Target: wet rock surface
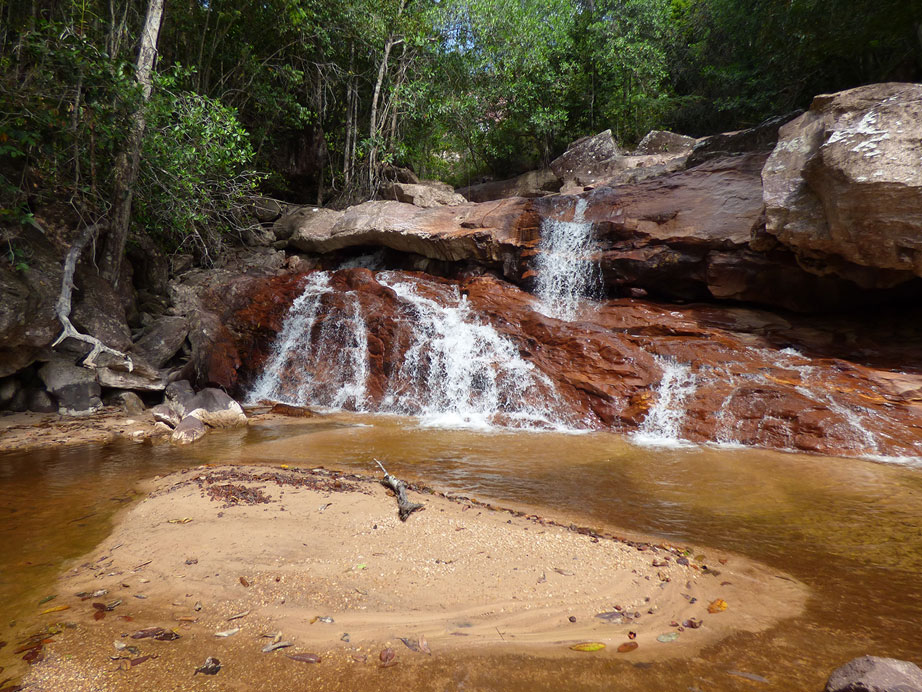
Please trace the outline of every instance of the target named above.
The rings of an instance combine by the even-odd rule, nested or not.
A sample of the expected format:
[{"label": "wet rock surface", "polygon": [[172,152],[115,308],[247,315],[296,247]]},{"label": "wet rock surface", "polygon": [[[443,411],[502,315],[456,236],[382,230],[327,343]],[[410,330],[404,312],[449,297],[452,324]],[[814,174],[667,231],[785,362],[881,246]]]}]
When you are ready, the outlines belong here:
[{"label": "wet rock surface", "polygon": [[[701,443],[718,441],[831,454],[860,455],[916,455],[922,443],[920,412],[922,379],[917,349],[919,338],[886,331],[887,316],[861,327],[846,319],[823,322],[780,316],[758,310],[697,305],[679,309],[631,299],[609,300],[575,321],[554,320],[537,311],[537,298],[495,277],[477,277],[459,282],[410,273],[389,272],[386,277],[415,283],[415,292],[435,301],[451,302],[459,291],[477,316],[511,342],[523,357],[552,382],[570,426],[654,434]],[[371,271],[351,268],[330,275],[330,290],[319,299],[321,319],[315,331],[344,329],[339,318],[360,313],[365,325],[365,410],[375,410],[391,390],[388,379],[406,358],[414,328],[412,310]],[[251,284],[247,310],[237,313],[228,326],[228,342],[214,344],[218,351],[235,351],[244,365],[219,385],[239,394],[250,388],[267,360],[290,305],[278,296],[299,296],[308,277],[289,275]],[[279,368],[279,379],[296,384],[309,378],[317,389],[341,387],[334,379],[343,370],[322,360],[294,361]],[[671,430],[656,425],[657,418],[669,405],[679,412]],[[669,391],[667,372],[685,382],[684,391]],[[514,426],[516,421],[498,416],[495,423]],[[899,363],[902,373],[888,370]]]}]

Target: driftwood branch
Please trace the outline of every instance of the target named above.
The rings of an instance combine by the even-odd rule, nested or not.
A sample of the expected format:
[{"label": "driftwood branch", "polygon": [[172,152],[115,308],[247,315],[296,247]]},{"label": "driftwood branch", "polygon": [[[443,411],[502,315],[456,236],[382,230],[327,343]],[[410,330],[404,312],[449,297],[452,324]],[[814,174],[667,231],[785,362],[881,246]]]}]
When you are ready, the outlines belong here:
[{"label": "driftwood branch", "polygon": [[55,347],[67,338],[71,338],[89,344],[92,348],[82,363],[85,368],[96,368],[95,360],[99,354],[105,352],[122,359],[126,362],[129,373],[134,368],[130,356],[104,344],[98,339],[92,336],[83,334],[76,329],[69,318],[72,307],[72,295],[74,287],[74,276],[78,259],[84,248],[100,227],[99,223],[87,227],[71,247],[66,256],[62,281],[61,291],[55,306],[55,313],[62,325],[63,331],[53,343],[51,347]]},{"label": "driftwood branch", "polygon": [[406,521],[409,516],[414,512],[424,508],[424,504],[410,502],[406,495],[406,484],[390,474],[387,471],[380,461],[375,459],[376,464],[381,468],[385,475],[381,482],[386,487],[392,490],[396,494],[398,505],[399,515],[400,521]]}]

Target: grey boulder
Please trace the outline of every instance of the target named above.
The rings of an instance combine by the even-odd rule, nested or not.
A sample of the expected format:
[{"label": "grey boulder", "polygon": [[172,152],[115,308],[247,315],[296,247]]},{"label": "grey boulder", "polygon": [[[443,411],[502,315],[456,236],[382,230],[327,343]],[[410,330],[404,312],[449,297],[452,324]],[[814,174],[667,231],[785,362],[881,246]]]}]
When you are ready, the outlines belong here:
[{"label": "grey boulder", "polygon": [[206,429],[202,421],[195,417],[186,415],[173,431],[171,437],[171,442],[180,445],[193,443],[202,437],[206,434]]},{"label": "grey boulder", "polygon": [[76,365],[67,358],[55,358],[41,367],[38,373],[48,392],[54,396],[58,403],[59,412],[64,415],[92,413],[102,407],[101,390],[93,371]]},{"label": "grey boulder", "polygon": [[204,388],[189,402],[187,417],[193,417],[197,418],[210,427],[215,428],[235,427],[247,424],[247,418],[240,405],[222,390],[215,388]]},{"label": "grey boulder", "polygon": [[896,659],[871,656],[862,656],[847,663],[834,671],[827,681],[825,692],[922,692],[922,670],[912,662]]}]

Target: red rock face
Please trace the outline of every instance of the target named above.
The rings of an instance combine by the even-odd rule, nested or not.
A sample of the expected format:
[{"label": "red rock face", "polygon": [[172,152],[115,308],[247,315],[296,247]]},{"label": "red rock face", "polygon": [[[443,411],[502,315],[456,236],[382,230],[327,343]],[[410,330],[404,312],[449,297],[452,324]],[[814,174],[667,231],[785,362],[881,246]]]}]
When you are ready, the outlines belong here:
[{"label": "red rock face", "polygon": [[[459,292],[466,297],[472,318],[490,324],[514,349],[514,353],[533,365],[536,378],[553,383],[554,395],[542,390],[540,383],[522,391],[521,399],[555,396],[552,414],[565,417],[567,425],[632,433],[641,431],[664,434],[651,427],[671,394],[662,387],[664,366],[684,373],[686,387],[672,399],[676,437],[697,443],[724,442],[833,454],[864,455],[917,455],[922,449],[922,376],[916,350],[903,350],[896,341],[875,345],[870,336],[842,323],[799,323],[757,310],[708,306],[669,307],[628,299],[608,301],[580,320],[568,322],[546,317],[535,310],[536,298],[496,278],[480,277],[458,282],[405,272],[373,273],[362,268],[332,273],[310,330],[316,347],[327,349],[322,357],[292,361],[279,369],[279,377],[293,386],[310,380],[318,392],[339,388],[337,362],[346,362],[357,349],[365,354],[367,372],[361,409],[378,411],[394,395],[396,378],[404,377],[407,360],[414,357],[413,338],[420,328],[418,311],[387,284],[409,286],[420,297],[442,304],[457,304]],[[225,370],[220,385],[240,391],[250,388],[266,362],[292,302],[301,292],[309,275],[290,275],[249,280],[232,291],[234,307],[227,303],[227,330],[214,344],[219,359],[236,352],[241,366]],[[439,378],[418,385],[401,383],[408,401],[424,398]],[[360,312],[364,326],[364,343],[342,322]],[[504,417],[504,408],[520,404],[511,400],[501,405],[492,422],[515,424],[515,416]],[[901,360],[916,372],[893,372],[884,367]],[[343,339],[349,343],[322,343],[321,334]],[[853,359],[831,358],[826,354],[834,350]]]}]

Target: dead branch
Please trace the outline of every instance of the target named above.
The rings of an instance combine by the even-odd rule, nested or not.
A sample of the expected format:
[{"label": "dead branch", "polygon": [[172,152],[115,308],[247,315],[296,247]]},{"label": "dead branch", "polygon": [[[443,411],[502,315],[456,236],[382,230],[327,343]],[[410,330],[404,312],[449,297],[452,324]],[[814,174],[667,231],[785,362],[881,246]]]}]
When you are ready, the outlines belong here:
[{"label": "dead branch", "polygon": [[71,310],[72,295],[74,287],[74,276],[78,259],[84,248],[89,241],[100,228],[102,224],[93,224],[84,229],[81,235],[71,247],[66,256],[60,294],[55,306],[55,313],[62,325],[63,331],[52,344],[54,348],[68,337],[88,344],[93,348],[83,361],[82,366],[89,368],[96,368],[95,358],[101,353],[105,352],[122,359],[127,363],[128,371],[132,372],[133,364],[130,356],[109,347],[93,336],[82,334],[74,326],[69,318]]},{"label": "dead branch", "polygon": [[423,504],[410,502],[406,495],[406,484],[395,477],[389,474],[385,468],[379,460],[375,459],[376,464],[381,468],[385,475],[381,482],[386,487],[392,490],[396,495],[398,504],[399,516],[400,520],[405,522],[410,515],[414,512],[424,508]]}]

